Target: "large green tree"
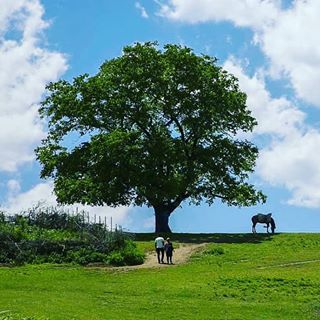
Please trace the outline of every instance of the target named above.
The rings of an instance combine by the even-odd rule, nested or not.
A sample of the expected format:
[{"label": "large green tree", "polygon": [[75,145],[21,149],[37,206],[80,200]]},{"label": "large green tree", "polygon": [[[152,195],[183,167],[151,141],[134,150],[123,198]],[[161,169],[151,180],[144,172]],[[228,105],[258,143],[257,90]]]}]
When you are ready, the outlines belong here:
[{"label": "large green tree", "polygon": [[155,232],[170,232],[169,219],[172,212],[186,199],[196,205],[204,201],[211,204],[218,198],[228,205],[246,206],[265,201],[265,196],[246,181],[253,170],[258,151],[252,143],[240,138],[239,132],[250,132],[257,123],[246,106],[246,95],[239,90],[237,79],[217,65],[216,59],[206,55],[197,55],[190,48],[169,44],[160,50],[155,42],[124,47],[122,56],[104,62],[95,76],[82,75],[69,82],[63,80],[47,85],[48,94],[40,109],[40,115],[48,120],[48,136],[36,150],[38,159],[42,165],[41,178],[53,178],[55,193],[59,202],[67,204],[76,203],[117,206],[122,205],[146,205],[155,209]]}]

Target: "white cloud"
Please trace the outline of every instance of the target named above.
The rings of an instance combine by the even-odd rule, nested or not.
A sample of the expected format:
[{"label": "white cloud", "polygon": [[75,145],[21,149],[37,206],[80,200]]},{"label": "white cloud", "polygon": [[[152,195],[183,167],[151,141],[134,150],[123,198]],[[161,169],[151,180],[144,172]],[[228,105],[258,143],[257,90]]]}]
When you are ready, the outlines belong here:
[{"label": "white cloud", "polygon": [[227,20],[232,22],[237,26],[258,28],[262,25],[268,25],[277,17],[280,7],[281,1],[277,0],[248,0],[244,1],[234,0],[170,0],[165,3],[160,4],[161,8],[158,14],[169,19],[191,23],[197,23],[202,22]]},{"label": "white cloud", "polygon": [[15,171],[19,165],[34,160],[34,148],[45,135],[43,124],[38,117],[37,105],[40,101],[44,92],[46,83],[50,81],[55,81],[67,69],[65,57],[61,53],[50,51],[42,46],[43,41],[42,34],[48,24],[43,18],[43,8],[38,0],[1,0],[0,21],[0,66],[1,70],[0,77],[0,146],[1,154],[0,171]]},{"label": "white cloud", "polygon": [[263,73],[257,74],[250,78],[246,75],[244,71],[233,58],[224,63],[224,68],[235,75],[239,80],[239,84],[241,88],[248,96],[247,103],[252,112],[254,117],[258,120],[258,125],[254,132],[258,136],[262,134],[272,136],[271,144],[261,149],[259,155],[256,172],[263,180],[273,185],[284,187],[293,193],[288,201],[289,204],[307,207],[320,207],[320,154],[318,151],[320,147],[320,131],[310,127],[305,122],[305,114],[299,110],[288,100],[282,97],[277,99],[272,98],[266,88],[264,82]]},{"label": "white cloud", "polygon": [[[1,0],[0,17],[0,145],[1,155],[0,172],[15,172],[21,165],[34,160],[34,148],[45,135],[44,125],[38,114],[38,104],[42,99],[45,92],[45,85],[50,81],[56,81],[67,68],[65,56],[58,52],[51,51],[44,46],[45,42],[43,35],[45,30],[48,26],[48,22],[43,19],[44,10],[39,0]],[[57,206],[56,198],[53,192],[53,185],[49,182],[36,185],[27,191],[21,192],[19,180],[12,179],[7,182],[7,196],[2,209],[11,213],[17,213],[32,207],[40,202],[50,206]],[[123,207],[114,208],[108,207],[93,207],[76,204],[71,206],[65,206],[66,209],[75,210],[75,209],[88,211],[92,219],[96,215],[102,219],[106,218],[109,224],[112,216],[113,224],[127,224],[131,222],[128,214],[131,208]],[[144,17],[148,14],[138,1],[136,5]]]},{"label": "white cloud", "polygon": [[288,202],[289,204],[307,207],[320,207],[320,172],[319,168],[320,158],[320,153],[318,152],[320,145],[320,132],[316,130],[310,129],[304,134],[298,131],[295,135],[291,135],[282,140],[276,142],[271,146],[261,151],[257,164],[257,172],[264,180],[274,185],[283,186],[292,192],[291,197]]},{"label": "white cloud", "polygon": [[318,31],[320,27],[320,22],[319,18],[320,10],[320,1],[316,0],[308,0],[306,1],[295,1],[293,6],[289,9],[281,13],[271,26],[266,27],[257,37],[257,43],[260,44],[263,51],[270,60],[272,73],[280,75],[282,74],[288,77],[298,97],[308,102],[320,107],[320,92],[317,85],[320,81],[320,74],[318,71],[320,67],[320,45]]},{"label": "white cloud", "polygon": [[300,110],[289,100],[283,97],[275,99],[270,94],[266,88],[263,77],[269,76],[289,80],[292,87],[299,98],[320,108],[320,91],[318,87],[320,80],[320,44],[318,40],[320,1],[316,0],[293,1],[289,9],[281,9],[281,1],[255,0],[240,1],[234,0],[213,1],[209,0],[169,0],[161,5],[160,15],[172,20],[194,23],[214,21],[231,21],[235,26],[250,27],[254,32],[255,45],[259,45],[269,64],[268,70],[263,72],[259,71],[252,77],[248,77],[235,59],[230,59],[225,63],[224,67],[239,78],[241,88],[248,94],[248,105],[259,124],[253,133],[259,136],[262,134],[271,137],[271,143],[261,150],[257,164],[257,174],[270,184],[284,187],[291,192],[291,197],[287,203],[307,207],[320,207],[320,154],[316,151],[320,150],[320,131],[306,124],[306,114]]},{"label": "white cloud", "polygon": [[[7,183],[10,187],[9,197],[7,201],[4,205],[2,209],[7,212],[12,213],[18,213],[33,207],[42,202],[46,206],[58,206],[56,198],[53,192],[53,184],[50,182],[40,183],[29,190],[25,192],[19,193],[20,189],[19,183],[15,180],[11,180]],[[93,219],[95,215],[98,222],[100,216],[103,223],[105,217],[109,226],[111,217],[114,226],[116,224],[124,226],[128,226],[131,222],[129,214],[132,208],[128,207],[123,207],[125,206],[115,208],[104,206],[98,207],[94,207],[87,205],[75,204],[73,205],[63,206],[64,209],[72,211],[76,210],[89,212],[91,219]]]},{"label": "white cloud", "polygon": [[252,112],[252,115],[258,120],[258,125],[255,129],[254,134],[267,134],[275,136],[278,138],[285,137],[294,133],[304,124],[305,114],[296,107],[287,99],[283,97],[275,99],[271,97],[265,86],[264,77],[263,72],[257,73],[251,78],[245,74],[245,72],[236,59],[231,58],[225,62],[223,67],[238,78],[241,89],[247,94],[247,104]]},{"label": "white cloud", "polygon": [[24,0],[17,0],[15,1],[1,1],[0,20],[0,36],[8,27],[9,22],[10,24],[10,18],[14,13],[15,12],[20,9],[23,5]]},{"label": "white cloud", "polygon": [[139,10],[142,17],[145,18],[149,18],[149,16],[146,10],[142,5],[140,2],[136,2],[135,5],[135,7]]},{"label": "white cloud", "polygon": [[293,1],[289,9],[281,10],[281,0],[248,0],[244,1],[232,0],[169,0],[161,5],[159,14],[169,19],[189,23],[196,23],[214,21],[229,21],[238,26],[253,28],[255,43],[259,46],[270,62],[270,75],[288,78],[297,96],[307,102],[320,107],[320,91],[317,86],[320,81],[320,43],[318,39],[320,5],[320,0],[307,0]]},{"label": "white cloud", "polygon": [[13,195],[18,193],[20,190],[21,189],[19,181],[18,181],[14,179],[10,179],[7,183],[7,187],[9,194],[9,195]]},{"label": "white cloud", "polygon": [[17,213],[21,211],[32,207],[38,203],[45,202],[49,205],[57,205],[53,192],[53,188],[51,183],[40,183],[31,189],[26,192],[20,193],[14,193],[9,196],[7,201],[3,208],[10,213]]}]

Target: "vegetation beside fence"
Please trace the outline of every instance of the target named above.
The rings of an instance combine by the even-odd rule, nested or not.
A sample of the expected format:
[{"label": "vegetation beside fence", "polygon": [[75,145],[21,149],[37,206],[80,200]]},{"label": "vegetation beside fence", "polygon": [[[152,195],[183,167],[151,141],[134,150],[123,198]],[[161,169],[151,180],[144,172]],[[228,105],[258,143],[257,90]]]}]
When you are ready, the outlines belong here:
[{"label": "vegetation beside fence", "polygon": [[117,227],[113,229],[108,228],[105,222],[90,221],[88,215],[84,212],[70,212],[58,207],[53,207],[47,208],[39,206],[22,213],[13,215],[8,215],[3,212],[0,213],[0,264],[17,265],[27,263],[75,263],[83,265],[87,265],[91,263],[101,263],[119,266],[141,264],[144,259],[144,254],[138,250],[133,241],[133,235],[123,231],[121,227]]}]

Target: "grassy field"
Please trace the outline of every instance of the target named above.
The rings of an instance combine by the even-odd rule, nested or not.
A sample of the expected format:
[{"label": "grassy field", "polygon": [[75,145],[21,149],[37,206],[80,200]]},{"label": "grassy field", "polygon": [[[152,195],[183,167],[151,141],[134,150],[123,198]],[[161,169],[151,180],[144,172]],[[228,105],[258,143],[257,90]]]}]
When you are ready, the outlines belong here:
[{"label": "grassy field", "polygon": [[[67,319],[106,319],[110,320],[121,319],[226,319],[230,320],[253,319],[320,319],[320,234],[279,234],[274,236],[241,234],[215,234],[209,235],[179,234],[170,236],[175,241],[195,243],[209,242],[204,251],[195,254],[187,264],[149,269],[123,270],[89,268],[67,265],[33,265],[12,268],[0,267],[0,319]],[[141,234],[136,236],[140,247],[147,250],[153,247],[153,234]]]}]

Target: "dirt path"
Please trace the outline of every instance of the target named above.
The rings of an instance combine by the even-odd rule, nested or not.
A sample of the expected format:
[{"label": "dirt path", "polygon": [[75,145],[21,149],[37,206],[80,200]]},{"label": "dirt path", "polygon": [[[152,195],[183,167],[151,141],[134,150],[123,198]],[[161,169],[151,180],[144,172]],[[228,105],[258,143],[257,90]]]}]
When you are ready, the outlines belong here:
[{"label": "dirt path", "polygon": [[[173,261],[174,265],[180,265],[187,262],[187,261],[193,253],[195,253],[205,247],[206,243],[198,244],[192,244],[180,243],[178,248],[175,249],[173,255]],[[118,267],[117,267],[113,269],[124,270],[138,269],[147,268],[159,268],[172,267],[172,265],[169,265],[165,263],[163,264],[159,264],[157,260],[157,257],[155,252],[150,252],[152,253],[147,254],[146,258],[143,264],[141,265],[132,266]],[[166,257],[165,260],[166,262]]]},{"label": "dirt path", "polygon": [[279,267],[284,267],[300,265],[312,263],[315,263],[320,262],[320,260],[318,259],[316,260],[310,260],[300,261],[288,263],[274,265],[266,266],[259,267],[258,269],[265,269]]}]

